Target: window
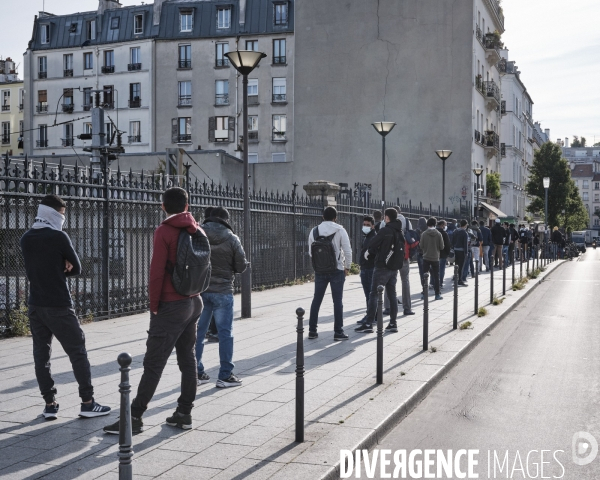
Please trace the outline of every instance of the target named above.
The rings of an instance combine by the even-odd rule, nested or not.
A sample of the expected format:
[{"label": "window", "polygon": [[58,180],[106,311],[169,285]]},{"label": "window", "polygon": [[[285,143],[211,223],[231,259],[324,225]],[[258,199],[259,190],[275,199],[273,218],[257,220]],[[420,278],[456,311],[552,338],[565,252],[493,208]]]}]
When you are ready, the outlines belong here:
[{"label": "window", "polygon": [[93,69],[93,53],[91,52],[87,52],[85,53],[84,54],[84,70],[88,70]]},{"label": "window", "polygon": [[110,50],[106,50],[105,52],[104,50],[104,65],[102,69],[102,73],[114,73],[114,51]]},{"label": "window", "polygon": [[287,102],[286,89],[286,78],[273,78],[273,103],[283,102]]},{"label": "window", "polygon": [[67,147],[72,147],[73,145],[73,125],[72,123],[68,123],[64,125],[64,136],[62,140],[62,146]]},{"label": "window", "polygon": [[10,144],[10,122],[2,122],[2,136],[1,143],[4,144]]},{"label": "window", "polygon": [[589,201],[589,196],[588,192],[583,192],[583,201]]},{"label": "window", "polygon": [[274,4],[274,25],[287,25],[288,21],[288,7],[286,3],[282,3],[280,4]]},{"label": "window", "polygon": [[128,143],[137,143],[141,142],[141,122],[139,121],[130,121],[129,126],[129,132]]},{"label": "window", "polygon": [[180,117],[178,118],[172,119],[172,143],[191,143],[191,117]]},{"label": "window", "polygon": [[128,66],[128,71],[142,70],[141,69],[141,52],[140,47],[132,47],[130,50],[130,63]]},{"label": "window", "polygon": [[193,15],[191,11],[186,11],[188,12],[181,12],[180,15],[180,32],[191,32],[193,27]]},{"label": "window", "polygon": [[40,25],[40,29],[41,41],[42,44],[48,44],[50,41],[50,25],[48,24],[42,24],[44,25]]},{"label": "window", "polygon": [[110,109],[114,108],[114,90],[113,86],[104,86],[103,89],[103,102],[104,108]]},{"label": "window", "polygon": [[69,89],[63,89],[63,101],[62,108],[63,112],[68,113],[72,113],[74,109],[73,89],[71,88],[67,88]]},{"label": "window", "polygon": [[44,113],[48,111],[47,100],[47,91],[45,90],[39,90],[38,93],[38,98],[37,113]]},{"label": "window", "polygon": [[96,37],[96,21],[94,20],[90,20],[86,21],[86,39],[89,40],[94,40]]},{"label": "window", "polygon": [[[229,142],[229,130],[233,130],[232,125],[235,126],[233,117],[222,116],[224,117],[213,117],[215,121],[215,128],[213,134],[214,138],[210,141],[219,142]],[[209,128],[211,122],[209,120]]]},{"label": "window", "polygon": [[230,63],[229,64],[229,59],[224,55],[229,52],[229,47],[228,43],[216,43],[216,67],[228,67]]},{"label": "window", "polygon": [[86,134],[92,134],[92,123],[91,123],[87,122],[89,123],[84,123],[83,128],[83,133]]},{"label": "window", "polygon": [[92,105],[92,89],[93,88],[89,87],[83,89],[83,109],[84,111],[88,111],[91,109]]},{"label": "window", "polygon": [[10,90],[4,90],[2,91],[1,102],[1,112],[10,111]]},{"label": "window", "polygon": [[589,181],[587,180],[583,180],[583,188],[585,189],[589,188]]},{"label": "window", "polygon": [[64,77],[72,77],[73,75],[73,54],[64,54],[63,57]]},{"label": "window", "polygon": [[141,83],[130,83],[130,95],[129,104],[130,108],[139,108],[141,105]]},{"label": "window", "polygon": [[179,95],[178,106],[192,106],[192,81],[180,81],[178,87],[179,85]]},{"label": "window", "polygon": [[138,35],[143,33],[143,14],[139,14],[134,16],[134,35]]},{"label": "window", "polygon": [[286,64],[286,40],[284,39],[273,40],[273,64]]},{"label": "window", "polygon": [[39,124],[39,129],[37,145],[39,147],[46,147],[48,146],[47,133],[47,125],[43,124],[41,124],[40,126]]},{"label": "window", "polygon": [[594,194],[594,202],[600,202],[600,194]]},{"label": "window", "polygon": [[231,24],[231,8],[217,8],[217,29],[226,29],[230,28]]},{"label": "window", "polygon": [[258,163],[258,153],[250,153],[249,151],[248,156],[248,163]]},{"label": "window", "polygon": [[246,50],[251,51],[258,51],[258,41],[256,40],[249,40],[247,41],[246,42]]},{"label": "window", "polygon": [[22,111],[24,107],[24,91],[23,89],[19,89],[18,94],[19,106],[19,110]]},{"label": "window", "polygon": [[248,117],[248,141],[250,142],[254,142],[254,143],[258,142],[258,116],[256,115],[251,115],[249,116]]},{"label": "window", "polygon": [[594,187],[595,190],[599,190],[600,188],[600,182],[595,182]]},{"label": "window", "polygon": [[120,17],[114,16],[116,17],[112,17],[110,23],[110,29],[114,30],[119,28],[120,21]]},{"label": "window", "polygon": [[105,123],[105,126],[106,144],[110,144],[112,139],[115,132],[115,128],[111,122],[107,122],[109,123]]},{"label": "window", "polygon": [[273,153],[272,156],[272,162],[275,163],[281,163],[286,162],[286,153]]},{"label": "window", "polygon": [[229,105],[229,80],[216,80],[216,90],[215,105]]},{"label": "window", "polygon": [[179,45],[179,68],[191,68],[191,45]]},{"label": "window", "polygon": [[594,218],[594,225],[596,226],[600,225],[600,220],[598,218]]},{"label": "window", "polygon": [[248,82],[248,104],[251,105],[257,105],[259,104],[258,99],[258,79],[249,79]]},{"label": "window", "polygon": [[286,125],[286,115],[273,115],[273,122],[272,126],[273,130],[273,141],[285,141]]},{"label": "window", "polygon": [[38,60],[38,78],[42,79],[47,78],[47,57],[45,56],[41,56]]}]

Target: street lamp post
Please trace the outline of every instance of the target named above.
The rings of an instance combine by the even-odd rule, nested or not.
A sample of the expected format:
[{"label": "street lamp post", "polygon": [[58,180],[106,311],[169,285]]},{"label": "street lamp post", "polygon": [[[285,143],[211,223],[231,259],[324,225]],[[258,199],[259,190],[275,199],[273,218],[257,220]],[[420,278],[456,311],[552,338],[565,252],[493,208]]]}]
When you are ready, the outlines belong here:
[{"label": "street lamp post", "polygon": [[242,75],[243,81],[243,116],[242,120],[243,130],[243,180],[244,230],[243,234],[244,244],[244,248],[248,264],[247,268],[242,275],[241,282],[241,314],[242,318],[251,318],[251,295],[252,283],[251,260],[250,215],[249,180],[248,147],[248,76],[259,63],[262,58],[266,57],[266,53],[244,50],[237,50],[225,54],[228,58],[236,70]]},{"label": "street lamp post", "polygon": [[443,167],[442,190],[442,217],[446,217],[445,206],[445,161],[449,158],[452,153],[452,150],[436,150],[436,153],[443,163]]},{"label": "street lamp post", "polygon": [[476,176],[477,180],[476,192],[477,198],[476,209],[475,214],[476,220],[479,220],[479,200],[480,190],[479,179],[484,169],[480,168],[476,168],[472,170]]},{"label": "street lamp post", "polygon": [[547,235],[546,233],[549,227],[548,214],[548,191],[550,184],[550,178],[548,177],[544,177],[543,180],[543,184],[545,191],[545,220],[546,228],[544,233],[546,248],[545,255],[547,255],[547,241],[548,243]]},{"label": "street lamp post", "polygon": [[379,122],[374,122],[372,125],[381,136],[382,138],[382,194],[381,192],[382,209],[385,209],[385,155],[386,149],[385,142],[385,138],[391,131],[395,127],[396,123],[392,122],[381,121]]}]

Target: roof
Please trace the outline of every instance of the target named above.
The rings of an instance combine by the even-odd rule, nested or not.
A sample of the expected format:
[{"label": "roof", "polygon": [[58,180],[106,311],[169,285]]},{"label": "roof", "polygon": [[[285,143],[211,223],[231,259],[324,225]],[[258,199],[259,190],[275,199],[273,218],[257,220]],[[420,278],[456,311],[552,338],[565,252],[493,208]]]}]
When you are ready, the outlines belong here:
[{"label": "roof", "polygon": [[507,218],[507,215],[497,208],[491,205],[484,202],[480,202],[481,206],[493,214],[498,218]]},{"label": "roof", "polygon": [[592,177],[594,176],[593,165],[591,164],[575,164],[575,168],[571,171],[571,177]]}]

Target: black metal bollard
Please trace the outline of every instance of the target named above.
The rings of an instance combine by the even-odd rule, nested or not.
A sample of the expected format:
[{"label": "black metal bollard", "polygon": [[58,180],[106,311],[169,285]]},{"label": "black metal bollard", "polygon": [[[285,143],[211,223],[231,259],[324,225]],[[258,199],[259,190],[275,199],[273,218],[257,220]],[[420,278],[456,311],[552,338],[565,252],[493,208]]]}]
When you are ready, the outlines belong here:
[{"label": "black metal bollard", "polygon": [[454,281],[453,316],[453,329],[458,329],[458,285],[459,273],[458,271],[459,267],[455,262],[454,269]]},{"label": "black metal bollard", "polygon": [[133,455],[132,440],[132,435],[131,412],[129,375],[132,358],[130,354],[126,353],[121,353],[117,360],[120,366],[121,378],[121,383],[119,384],[120,400],[119,439],[119,450],[118,454],[119,462],[119,480],[132,480],[133,476],[132,459]]},{"label": "black metal bollard", "polygon": [[477,261],[475,265],[475,279],[474,300],[474,310],[476,316],[478,312],[478,288],[479,268],[479,261]]},{"label": "black metal bollard", "polygon": [[506,293],[506,262],[503,256],[503,273],[502,271],[503,277],[503,283],[502,290],[504,296]]},{"label": "black metal bollard", "polygon": [[383,310],[384,302],[383,297],[384,287],[380,285],[377,289],[378,295],[377,327],[377,342],[376,369],[377,367],[376,382],[378,384],[383,384]]},{"label": "black metal bollard", "polygon": [[305,310],[301,308],[297,308],[296,312],[297,318],[297,345],[296,368],[296,424],[295,441],[299,443],[304,442],[304,372],[305,374],[304,362],[303,331],[304,333],[303,320]]},{"label": "black metal bollard", "polygon": [[428,291],[429,273],[423,273],[423,295],[424,299],[423,304],[423,349],[424,351],[428,350],[428,300],[429,296]]},{"label": "black metal bollard", "polygon": [[494,294],[494,280],[495,268],[492,261],[491,263],[490,278],[490,304],[493,304]]},{"label": "black metal bollard", "polygon": [[515,282],[515,253],[514,246],[511,253],[512,276],[512,283],[514,286]]},{"label": "black metal bollard", "polygon": [[519,254],[520,260],[520,281],[523,277],[523,259],[524,251],[522,247],[521,246],[520,252],[520,256]]}]

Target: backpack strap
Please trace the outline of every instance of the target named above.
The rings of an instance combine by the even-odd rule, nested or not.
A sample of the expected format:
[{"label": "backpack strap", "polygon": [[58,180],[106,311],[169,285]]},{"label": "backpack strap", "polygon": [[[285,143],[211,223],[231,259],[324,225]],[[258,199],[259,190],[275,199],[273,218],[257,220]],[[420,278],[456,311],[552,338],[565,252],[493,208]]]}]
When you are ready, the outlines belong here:
[{"label": "backpack strap", "polygon": [[316,226],[313,230],[313,240],[315,240],[320,237],[319,233],[318,226]]}]

